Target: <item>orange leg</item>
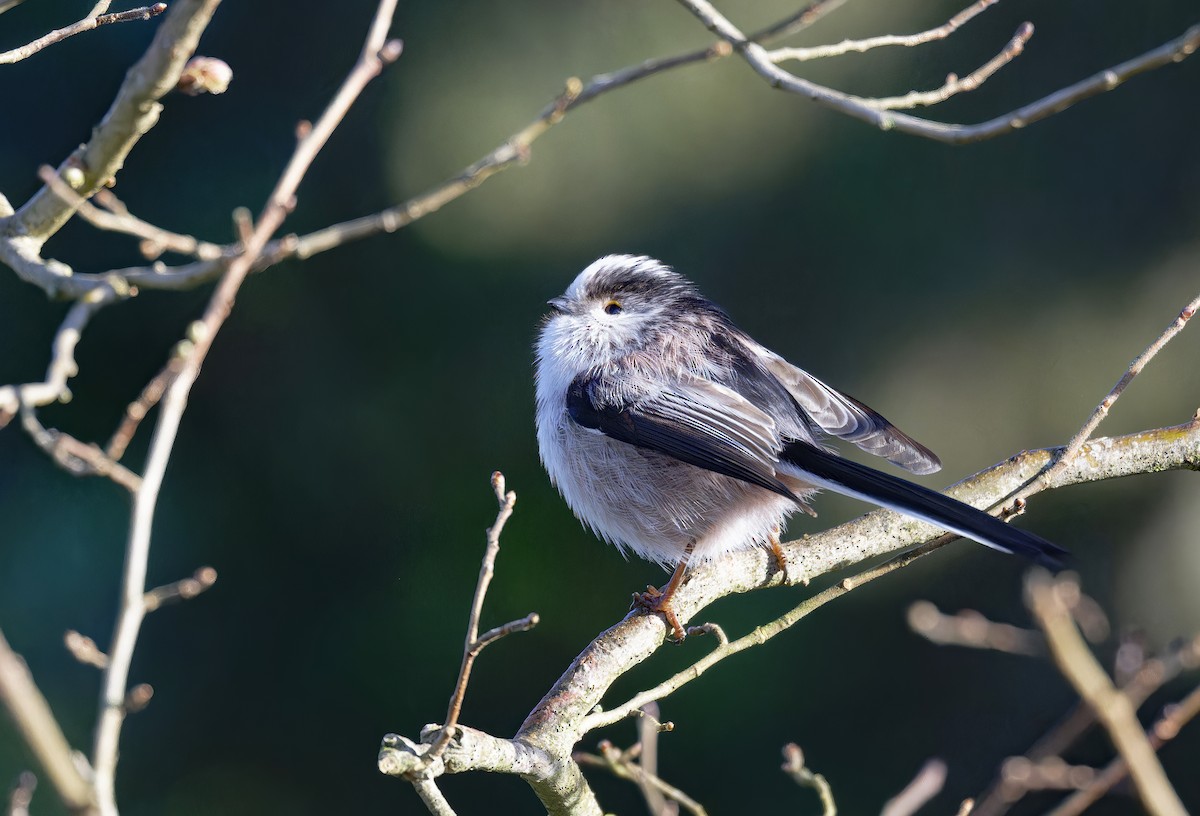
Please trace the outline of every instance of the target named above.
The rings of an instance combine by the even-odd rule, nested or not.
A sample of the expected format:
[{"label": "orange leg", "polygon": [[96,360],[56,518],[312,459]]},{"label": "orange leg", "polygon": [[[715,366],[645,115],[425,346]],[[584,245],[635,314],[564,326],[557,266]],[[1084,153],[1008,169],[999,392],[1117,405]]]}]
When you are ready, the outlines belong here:
[{"label": "orange leg", "polygon": [[775,562],[775,571],[784,573],[786,578],[787,572],[787,562],[779,541],[781,529],[777,526],[769,536],[768,543]]},{"label": "orange leg", "polygon": [[633,605],[651,613],[658,613],[663,615],[666,622],[672,631],[675,642],[682,642],[686,636],[686,632],[680,623],[670,602],[682,581],[695,543],[693,540],[687,547],[683,556],[671,576],[668,582],[662,590],[649,586],[645,592],[633,594]]}]

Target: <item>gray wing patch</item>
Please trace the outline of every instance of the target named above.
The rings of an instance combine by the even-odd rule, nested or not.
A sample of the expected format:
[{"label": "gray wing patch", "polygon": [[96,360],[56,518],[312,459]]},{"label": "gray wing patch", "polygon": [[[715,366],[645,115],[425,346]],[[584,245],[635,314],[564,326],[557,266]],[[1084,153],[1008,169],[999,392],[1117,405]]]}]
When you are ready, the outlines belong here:
[{"label": "gray wing patch", "polygon": [[668,455],[683,462],[750,483],[798,501],[794,493],[775,474],[780,444],[771,418],[732,390],[718,384],[698,379],[672,384],[668,389],[653,395],[625,403],[596,398],[596,383],[582,378],[572,383],[567,395],[567,409],[573,420],[584,427],[592,428],[620,441]]},{"label": "gray wing patch", "polygon": [[881,415],[856,399],[840,392],[773,353],[767,352],[757,355],[763,366],[779,380],[809,417],[827,433],[850,442],[866,452],[879,456],[913,473],[921,475],[935,472],[941,468],[940,460],[934,453],[902,432]]}]

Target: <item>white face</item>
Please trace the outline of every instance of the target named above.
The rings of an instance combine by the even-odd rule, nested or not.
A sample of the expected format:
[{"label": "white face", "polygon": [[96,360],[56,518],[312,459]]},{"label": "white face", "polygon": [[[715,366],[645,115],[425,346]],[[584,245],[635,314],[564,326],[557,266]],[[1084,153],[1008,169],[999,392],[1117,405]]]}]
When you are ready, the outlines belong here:
[{"label": "white face", "polygon": [[539,344],[539,356],[543,361],[556,360],[567,363],[577,371],[600,366],[615,352],[628,350],[641,344],[649,329],[664,318],[664,307],[646,292],[606,283],[618,272],[645,276],[670,276],[670,272],[653,260],[624,256],[610,256],[598,260],[580,273],[563,295],[549,302],[555,310],[545,322]]}]

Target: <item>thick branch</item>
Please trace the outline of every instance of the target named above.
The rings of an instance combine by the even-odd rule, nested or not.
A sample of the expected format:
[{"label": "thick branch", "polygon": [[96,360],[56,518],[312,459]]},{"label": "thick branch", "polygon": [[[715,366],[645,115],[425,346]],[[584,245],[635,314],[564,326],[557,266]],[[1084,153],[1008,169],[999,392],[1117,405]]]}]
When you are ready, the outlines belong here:
[{"label": "thick branch", "polygon": [[[184,65],[194,52],[200,37],[221,0],[176,0],[166,15],[145,55],[130,69],[111,107],[94,131],[90,140],[75,151],[59,166],[58,172],[81,198],[88,198],[114,178],[132,148],[157,122],[162,106],[159,100],[175,86]],[[43,186],[4,226],[3,232],[10,236],[24,235],[42,242],[57,232],[74,213],[73,203],[65,200],[47,186]]]},{"label": "thick branch", "polygon": [[[789,564],[785,574],[771,570],[770,555],[762,550],[743,551],[695,569],[683,583],[673,601],[680,620],[688,620],[707,605],[724,596],[779,584],[804,584],[816,576],[929,541],[938,535],[936,528],[889,511],[876,511],[844,526],[784,545]],[[585,649],[525,721],[517,737],[559,756],[565,756],[588,727],[610,721],[609,713],[593,713],[612,683],[655,651],[668,631],[661,617],[634,614],[602,634]],[[1085,447],[1085,452],[1041,489],[1173,469],[1200,469],[1200,424],[1194,421],[1182,426],[1152,430],[1121,437],[1095,440]],[[952,487],[947,493],[980,508],[994,505],[1031,480],[1061,453],[1061,447],[1023,453]],[[849,589],[846,581],[825,592]]]}]

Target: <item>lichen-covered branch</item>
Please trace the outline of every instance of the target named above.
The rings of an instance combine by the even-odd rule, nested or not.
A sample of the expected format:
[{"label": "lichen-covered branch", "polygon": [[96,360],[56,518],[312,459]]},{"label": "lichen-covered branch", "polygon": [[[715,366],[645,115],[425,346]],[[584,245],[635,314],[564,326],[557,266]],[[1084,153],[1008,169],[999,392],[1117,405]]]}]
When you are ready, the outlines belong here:
[{"label": "lichen-covered branch", "polygon": [[[900,551],[902,555],[844,580],[806,600],[785,615],[732,642],[716,626],[717,647],[692,665],[655,687],[607,710],[599,707],[612,683],[656,651],[669,631],[661,616],[633,613],[595,639],[578,657],[529,715],[513,740],[503,740],[458,727],[458,740],[472,751],[457,750],[453,741],[441,763],[425,770],[435,774],[482,770],[518,773],[530,783],[550,814],[596,813],[598,806],[571,756],[576,743],[590,730],[615,723],[699,676],[710,666],[782,631],[820,606],[935,549],[952,539],[931,526],[882,509],[842,526],[783,545],[789,566],[783,573],[772,568],[769,554],[761,550],[742,551],[695,569],[682,583],[674,599],[678,616],[686,621],[720,597],[775,585],[805,585],[814,577]],[[1200,470],[1200,419],[1185,424],[1089,442],[1079,456],[1038,486],[1038,491],[1126,476],[1181,469]],[[949,494],[980,508],[1000,505],[1062,455],[1062,447],[1021,453],[948,489]],[[381,750],[381,771],[400,776],[425,766],[419,760],[436,734],[436,727],[419,745],[389,734]]]}]

